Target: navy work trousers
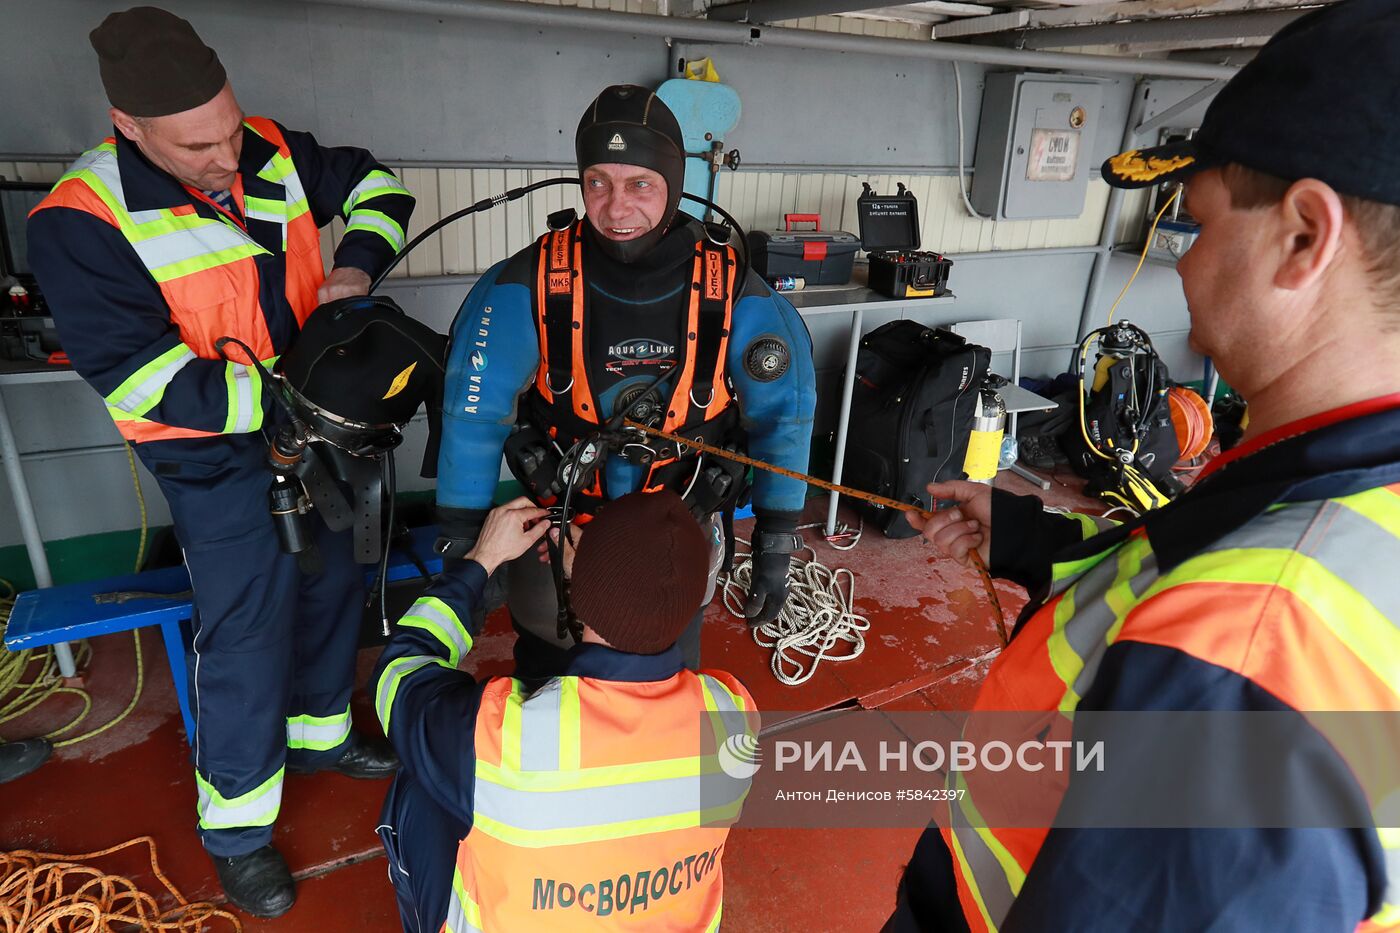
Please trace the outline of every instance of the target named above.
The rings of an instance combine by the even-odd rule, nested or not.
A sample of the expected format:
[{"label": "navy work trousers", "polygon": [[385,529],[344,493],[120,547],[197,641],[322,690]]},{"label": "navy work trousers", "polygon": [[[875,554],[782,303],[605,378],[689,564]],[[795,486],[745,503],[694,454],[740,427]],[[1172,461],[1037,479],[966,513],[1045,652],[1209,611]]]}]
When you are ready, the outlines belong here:
[{"label": "navy work trousers", "polygon": [[323,767],[337,760],[349,743],[349,708],[364,593],[363,572],[354,562],[350,533],[331,533],[315,513],[310,516],[324,568],[314,576],[301,573],[295,557],[282,552],[267,507],[271,475],[265,466],[266,444],[260,435],[234,435],[215,438],[150,442],[136,446],[143,461],[155,475],[167,499],[194,591],[193,643],[189,660],[191,702],[196,726],[191,742],[199,792],[199,830],[206,849],[215,856],[240,856],[269,844],[280,803],[284,766]]}]

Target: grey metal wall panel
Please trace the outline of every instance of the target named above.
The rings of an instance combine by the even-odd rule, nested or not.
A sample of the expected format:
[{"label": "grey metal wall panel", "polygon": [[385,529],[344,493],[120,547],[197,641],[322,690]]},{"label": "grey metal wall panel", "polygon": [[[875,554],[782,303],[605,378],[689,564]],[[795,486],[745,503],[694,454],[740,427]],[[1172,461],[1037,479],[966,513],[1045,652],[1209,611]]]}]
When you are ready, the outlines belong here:
[{"label": "grey metal wall panel", "polygon": [[[476,20],[405,16],[300,3],[245,0],[237,4],[207,0],[169,0],[165,7],[189,19],[218,52],[246,111],[267,114],[291,127],[315,131],[324,143],[364,145],[386,160],[573,162],[573,134],[581,110],[599,89],[613,83],[657,83],[665,77],[665,46],[660,40],[615,34],[542,30]],[[24,87],[25,94],[7,94],[5,119],[0,120],[0,153],[76,153],[92,145],[107,130],[106,105],[87,33],[115,6],[105,0],[6,0],[6,25],[17,29],[18,41],[8,42],[3,68],[6,88]]]}]

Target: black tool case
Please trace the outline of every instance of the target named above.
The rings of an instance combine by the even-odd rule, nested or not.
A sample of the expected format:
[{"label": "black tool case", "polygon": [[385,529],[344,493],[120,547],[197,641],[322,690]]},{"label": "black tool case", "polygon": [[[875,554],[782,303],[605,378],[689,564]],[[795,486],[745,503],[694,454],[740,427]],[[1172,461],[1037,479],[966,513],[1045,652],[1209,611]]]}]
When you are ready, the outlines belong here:
[{"label": "black tool case", "polygon": [[917,199],[899,182],[896,195],[878,195],[867,182],[857,204],[862,247],[869,252],[869,288],[891,298],[936,297],[947,293],[947,282],[953,262],[942,255],[928,251],[918,251],[920,236]]},{"label": "black tool case", "polygon": [[[850,282],[855,254],[860,248],[860,242],[854,234],[842,231],[825,231],[820,228],[820,214],[784,214],[785,231],[755,231],[749,234],[749,246],[753,268],[762,277],[770,280],[782,276],[803,276],[808,285],[842,285]],[[798,223],[812,223],[816,229],[798,231],[791,228]]]}]

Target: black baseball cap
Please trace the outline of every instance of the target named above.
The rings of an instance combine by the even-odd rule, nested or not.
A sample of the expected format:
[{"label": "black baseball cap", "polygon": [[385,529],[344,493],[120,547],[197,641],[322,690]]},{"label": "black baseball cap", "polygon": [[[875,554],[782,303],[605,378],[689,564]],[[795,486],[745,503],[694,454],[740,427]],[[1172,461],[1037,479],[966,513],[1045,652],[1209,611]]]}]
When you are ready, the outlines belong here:
[{"label": "black baseball cap", "polygon": [[1316,177],[1340,193],[1382,203],[1400,204],[1400,21],[1400,3],[1395,0],[1344,0],[1306,15],[1286,25],[1221,89],[1210,105],[1195,138],[1158,147],[1124,152],[1103,163],[1102,178],[1114,187],[1137,188],[1185,178],[1198,171],[1234,163],[1287,180]]}]

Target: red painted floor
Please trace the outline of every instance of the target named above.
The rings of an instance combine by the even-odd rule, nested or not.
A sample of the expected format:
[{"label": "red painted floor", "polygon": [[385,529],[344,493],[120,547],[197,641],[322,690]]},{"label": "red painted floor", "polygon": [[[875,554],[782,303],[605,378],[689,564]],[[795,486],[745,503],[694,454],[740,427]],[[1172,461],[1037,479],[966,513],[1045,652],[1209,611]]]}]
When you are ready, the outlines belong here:
[{"label": "red painted floor", "polygon": [[[810,681],[794,688],[782,685],[769,672],[769,652],[753,643],[744,624],[730,616],[716,599],[706,617],[703,663],[732,672],[747,685],[764,711],[810,711],[839,706],[930,712],[967,708],[999,645],[989,606],[974,572],[935,557],[917,539],[889,540],[869,532],[852,552],[834,551],[808,531],[821,563],[854,570],[856,607],[871,620],[864,653],[853,661],[824,664]],[[40,771],[0,788],[0,850],[31,849],[67,854],[96,851],[144,834],[155,838],[163,871],[190,900],[220,898],[218,883],[193,830],[195,790],[169,672],[156,632],[142,635],[145,673],[140,702],[123,722],[99,736],[58,752]],[[735,829],[725,850],[726,931],[878,931],[891,908],[899,874],[921,830],[907,829]],[[275,922],[244,918],[244,929],[261,931],[396,930],[397,916],[374,829],[386,782],[358,782],[333,774],[288,777],[276,842],[300,880],[298,904]],[[99,725],[117,715],[131,698],[136,679],[131,635],[96,638],[85,684],[96,700],[86,723]],[[511,635],[503,613],[497,612],[472,652],[469,668],[481,676],[509,673]],[[6,726],[6,738],[46,732],[71,719],[79,704],[65,696]],[[105,869],[133,877],[152,894],[160,889],[139,849],[100,862]],[[1046,502],[1102,511],[1076,493],[1080,482],[1058,475]],[[1024,593],[1012,586],[998,586],[1008,624],[1024,604]],[[377,729],[366,698],[358,694],[355,716],[362,729]],[[1003,473],[998,485],[1016,492],[1038,491],[1017,477]],[[367,677],[378,649],[364,649],[359,660],[361,682]],[[809,506],[811,521],[825,517],[824,498]]]}]

